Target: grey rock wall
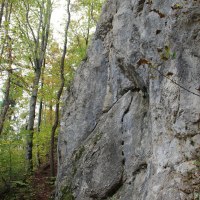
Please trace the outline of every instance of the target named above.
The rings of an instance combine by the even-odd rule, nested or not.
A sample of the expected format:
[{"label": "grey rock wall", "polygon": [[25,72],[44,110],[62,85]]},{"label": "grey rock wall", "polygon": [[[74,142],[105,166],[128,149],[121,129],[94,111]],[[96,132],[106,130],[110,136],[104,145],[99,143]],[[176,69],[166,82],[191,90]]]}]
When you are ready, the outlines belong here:
[{"label": "grey rock wall", "polygon": [[58,145],[58,171],[56,189],[56,199],[95,200],[95,199],[120,200],[196,200],[200,198],[200,154],[200,8],[200,0],[195,0],[110,0],[104,5],[101,18],[86,60],[77,71],[75,79],[70,89],[65,96]]}]

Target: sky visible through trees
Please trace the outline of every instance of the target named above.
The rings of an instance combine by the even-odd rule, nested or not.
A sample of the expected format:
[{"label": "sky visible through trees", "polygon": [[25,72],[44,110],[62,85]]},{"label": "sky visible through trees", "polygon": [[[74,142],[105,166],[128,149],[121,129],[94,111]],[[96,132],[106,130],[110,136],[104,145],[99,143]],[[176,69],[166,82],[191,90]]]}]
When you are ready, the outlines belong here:
[{"label": "sky visible through trees", "polygon": [[[64,0],[56,0],[54,4],[54,8],[52,14],[51,22],[52,30],[52,35],[55,40],[61,45],[63,38],[62,39],[64,32],[64,18],[65,18],[67,13],[66,12],[66,1]],[[4,81],[2,79],[4,78],[1,78],[0,81],[0,101],[4,100],[3,99],[3,94],[2,90]],[[74,17],[76,17],[75,15]]]}]

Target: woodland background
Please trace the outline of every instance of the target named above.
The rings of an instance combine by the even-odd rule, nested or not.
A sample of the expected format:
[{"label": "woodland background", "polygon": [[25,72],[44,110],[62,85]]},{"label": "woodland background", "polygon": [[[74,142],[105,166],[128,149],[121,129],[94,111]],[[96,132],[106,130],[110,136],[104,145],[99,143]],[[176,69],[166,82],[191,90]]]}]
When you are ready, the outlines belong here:
[{"label": "woodland background", "polygon": [[[47,199],[53,196],[54,184],[56,173],[56,152],[57,136],[59,129],[60,108],[62,105],[62,93],[69,87],[75,72],[82,61],[86,57],[88,45],[89,45],[97,23],[103,0],[69,0],[63,1],[61,5],[55,0],[0,0],[0,87],[0,149],[0,199]],[[55,9],[59,10],[59,6],[65,6],[65,15],[59,30],[60,36],[55,30],[55,26],[52,22],[52,14]]]}]

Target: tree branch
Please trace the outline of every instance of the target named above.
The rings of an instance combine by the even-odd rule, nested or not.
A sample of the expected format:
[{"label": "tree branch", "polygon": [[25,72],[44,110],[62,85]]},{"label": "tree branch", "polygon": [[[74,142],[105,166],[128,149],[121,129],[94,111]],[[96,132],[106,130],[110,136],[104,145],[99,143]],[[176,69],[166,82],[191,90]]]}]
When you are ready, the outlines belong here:
[{"label": "tree branch", "polygon": [[29,4],[26,4],[24,0],[23,1],[24,5],[26,9],[26,21],[28,26],[30,30],[35,43],[37,42],[35,34],[31,25],[30,26],[29,15],[30,9]]}]

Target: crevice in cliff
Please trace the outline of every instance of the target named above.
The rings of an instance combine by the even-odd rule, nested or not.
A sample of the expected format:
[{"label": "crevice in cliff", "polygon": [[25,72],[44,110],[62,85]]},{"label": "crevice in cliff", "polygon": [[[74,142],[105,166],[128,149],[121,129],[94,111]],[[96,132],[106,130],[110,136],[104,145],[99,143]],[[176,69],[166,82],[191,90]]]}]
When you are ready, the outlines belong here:
[{"label": "crevice in cliff", "polygon": [[121,179],[111,187],[109,191],[107,191],[105,195],[106,199],[109,198],[109,199],[113,197],[120,189],[123,185],[123,175],[122,173]]},{"label": "crevice in cliff", "polygon": [[[123,94],[117,101],[112,104],[112,105],[108,110],[104,111],[103,110],[103,114],[108,114],[113,108],[118,102],[119,104],[119,102],[124,96],[130,92],[138,92],[141,90],[137,88],[135,88],[129,87],[131,88],[127,88],[127,90],[125,90]],[[96,123],[90,132],[90,133],[88,137],[94,132],[97,127],[99,123],[102,119],[101,117]],[[128,112],[130,108],[130,106],[132,102],[133,97],[132,96],[129,104],[122,117],[123,120],[125,114],[128,113]],[[87,138],[86,139],[87,141]]]},{"label": "crevice in cliff", "polygon": [[166,15],[158,10],[156,9],[152,9],[151,12],[154,12],[158,14],[160,18],[162,18],[166,17]]},{"label": "crevice in cliff", "polygon": [[125,88],[118,94],[122,96],[125,94],[130,91],[133,92],[140,92],[140,88],[135,87],[132,86]]},{"label": "crevice in cliff", "polygon": [[131,99],[128,106],[127,107],[122,116],[121,121],[122,133],[121,131],[122,135],[121,147],[122,151],[121,149],[122,163],[122,165],[125,166],[126,164],[126,159],[124,153],[124,146],[125,142],[123,138],[124,132],[124,119],[127,114],[130,110],[131,105],[133,100],[133,96],[132,94]]},{"label": "crevice in cliff", "polygon": [[130,92],[137,91],[139,90],[132,87],[131,87],[129,88],[128,88],[122,91],[122,93],[120,93],[122,96],[114,102],[110,108],[108,109],[103,111],[104,115],[105,114],[110,112],[111,109],[112,111],[112,109],[124,96],[125,95],[129,92],[132,91]]},{"label": "crevice in cliff", "polygon": [[[123,121],[124,121],[124,118],[126,114],[130,111],[130,107],[131,107],[132,101],[133,100],[133,96],[131,96],[131,99],[129,104],[125,111],[124,111],[123,115],[122,115],[121,122],[122,122],[122,127],[123,127]],[[124,132],[122,131],[122,132]],[[140,91],[140,90],[139,90]],[[123,134],[123,133],[122,134]]]},{"label": "crevice in cliff", "polygon": [[146,0],[140,0],[138,3],[137,13],[139,13],[143,11],[144,5]]},{"label": "crevice in cliff", "polygon": [[147,169],[147,165],[148,167],[147,163],[144,163],[140,164],[136,170],[132,173],[132,182],[134,182],[137,175],[141,173],[142,171],[146,171]]},{"label": "crevice in cliff", "polygon": [[108,199],[108,200],[112,198],[120,189],[123,185],[124,183],[123,178],[123,174],[122,172],[121,176],[118,181],[117,181],[112,184],[111,184],[110,188],[104,188],[103,194],[99,193],[95,193],[93,192],[89,195],[88,196],[93,199]]},{"label": "crevice in cliff", "polygon": [[147,163],[144,163],[140,164],[132,174],[134,176],[135,176],[141,172],[142,170],[146,170],[147,168]]},{"label": "crevice in cliff", "polygon": [[104,22],[97,26],[97,30],[95,36],[96,41],[98,39],[99,39],[103,41],[106,36],[113,28],[112,21],[113,23],[113,16],[111,16],[107,19],[108,20]]},{"label": "crevice in cliff", "polygon": [[130,64],[125,64],[124,58],[117,58],[117,64],[122,71],[125,76],[133,83],[135,87],[133,88],[137,88],[137,92],[138,91],[140,90],[143,94],[144,99],[145,98],[148,97],[147,87],[146,87],[144,82],[137,72],[135,70],[135,66],[134,66]]},{"label": "crevice in cliff", "polygon": [[176,133],[174,137],[180,140],[181,140],[185,141],[187,138],[191,138],[195,136],[200,134],[200,132],[191,132],[189,133],[182,134],[180,133]]},{"label": "crevice in cliff", "polygon": [[174,119],[173,123],[175,124],[180,110],[180,88],[178,91],[178,98],[177,96],[178,100],[178,106],[176,111],[174,111]]}]

